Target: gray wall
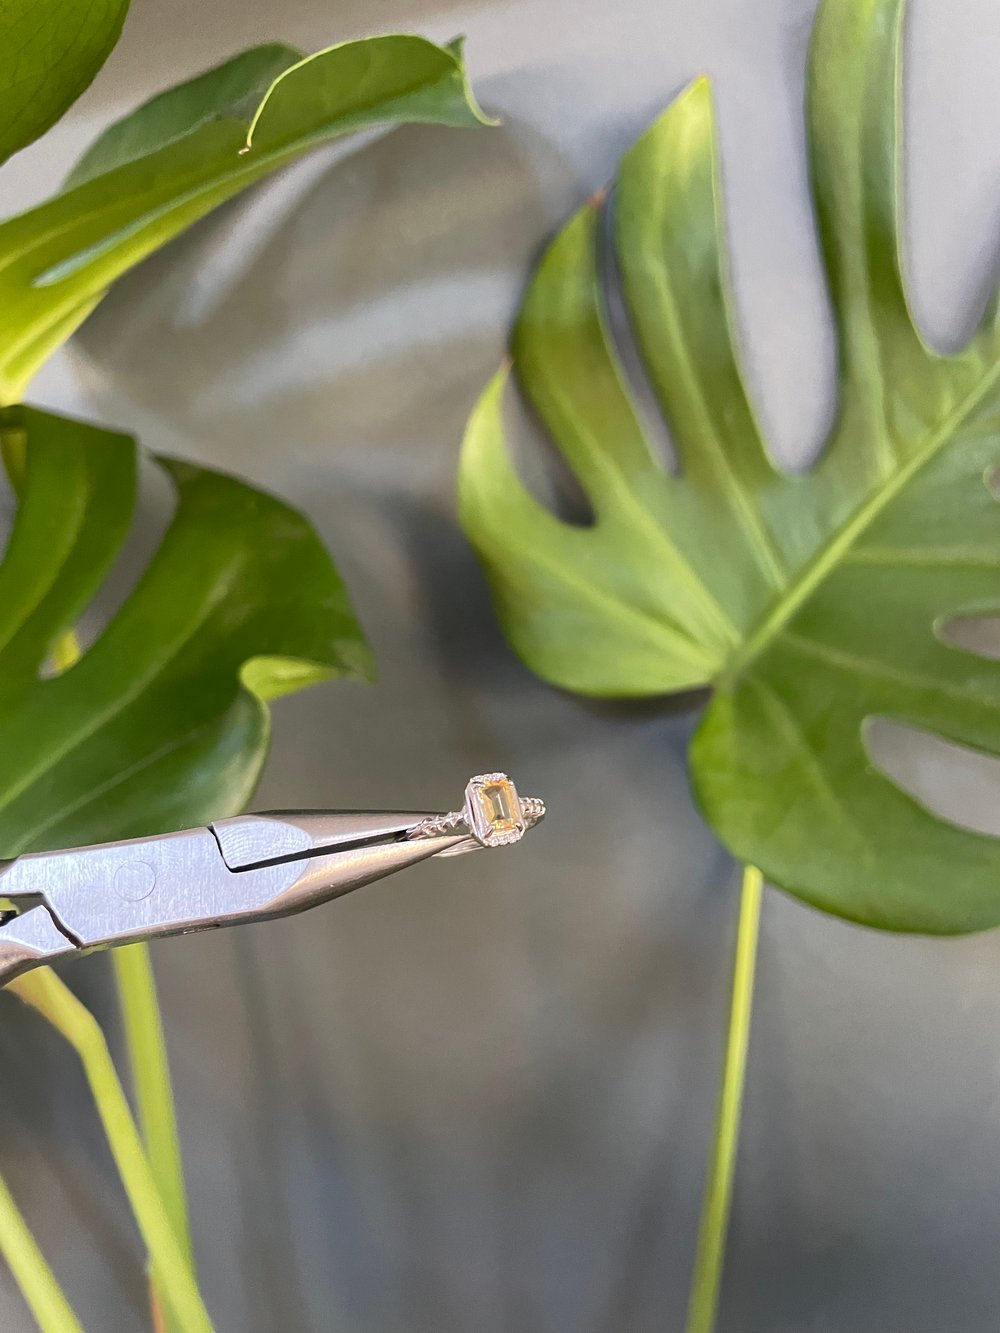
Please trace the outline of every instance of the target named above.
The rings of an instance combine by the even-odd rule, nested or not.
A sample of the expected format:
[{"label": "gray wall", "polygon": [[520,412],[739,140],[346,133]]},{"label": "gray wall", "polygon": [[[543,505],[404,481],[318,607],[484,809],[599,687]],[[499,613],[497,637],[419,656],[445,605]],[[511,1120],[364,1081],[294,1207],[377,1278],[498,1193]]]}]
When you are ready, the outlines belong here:
[{"label": "gray wall", "polygon": [[[307,509],[340,561],[382,664],[378,688],[337,684],[282,703],[260,805],[453,805],[469,773],[502,766],[552,804],[546,827],[513,853],[425,868],[292,922],[170,943],[155,952],[177,1078],[199,1261],[220,1332],[647,1333],[681,1328],[723,1023],[735,901],[735,874],[691,805],[683,761],[695,714],[682,708],[589,706],[542,687],[509,655],[495,627],[480,574],[454,525],[452,475],[465,412],[498,358],[525,271],[547,232],[612,171],[618,154],[693,72],[716,76],[739,306],[765,419],[784,457],[801,458],[817,445],[832,407],[832,346],[807,203],[800,103],[812,0],[483,0],[476,4],[343,0],[138,0],[120,49],[66,124],[3,171],[5,210],[40,199],[99,125],[163,84],[266,36],[313,46],[372,30],[415,28],[442,39],[464,29],[480,96],[505,122],[490,134],[408,129],[352,153],[326,154],[214,218],[123,283],[78,339],[37,381],[35,400],[137,430],[147,445],[241,471]],[[944,943],[875,936],[828,920],[769,892],[722,1327],[724,1333],[975,1333],[1000,1325],[1000,941],[994,936]],[[911,255],[917,308],[935,339],[954,340],[981,299],[998,236],[1000,18],[993,0],[915,1],[909,48]],[[138,1243],[78,1072],[66,1049],[11,1000],[0,1000],[0,1162],[89,1329],[109,1333],[146,1327]],[[113,1026],[107,965],[96,959],[75,967],[71,981]],[[15,1288],[0,1273],[0,1326],[9,1333],[30,1328]]]}]

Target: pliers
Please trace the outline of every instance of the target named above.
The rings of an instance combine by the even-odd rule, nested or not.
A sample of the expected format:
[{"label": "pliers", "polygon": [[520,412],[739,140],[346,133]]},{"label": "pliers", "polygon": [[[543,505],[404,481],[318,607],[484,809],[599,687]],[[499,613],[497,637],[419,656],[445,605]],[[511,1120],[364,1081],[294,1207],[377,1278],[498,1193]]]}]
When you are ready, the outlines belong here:
[{"label": "pliers", "polygon": [[28,853],[0,864],[0,986],[30,969],[70,955],[81,955],[130,943],[289,916],[331,900],[420,861],[515,842],[546,813],[541,800],[519,798],[512,782],[502,774],[485,774],[469,781],[462,810],[441,814],[375,811],[265,812],[221,820],[206,827],[65,850]]}]

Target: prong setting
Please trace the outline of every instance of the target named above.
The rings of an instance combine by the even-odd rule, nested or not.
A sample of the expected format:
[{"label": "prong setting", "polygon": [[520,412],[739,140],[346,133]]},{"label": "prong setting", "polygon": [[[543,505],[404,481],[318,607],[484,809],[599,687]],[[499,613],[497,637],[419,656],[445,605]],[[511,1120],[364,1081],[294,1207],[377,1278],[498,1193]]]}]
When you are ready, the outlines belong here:
[{"label": "prong setting", "polygon": [[491,848],[515,843],[522,838],[527,826],[522,805],[513,782],[505,773],[491,773],[475,776],[467,783],[463,813],[470,832],[485,847]]}]

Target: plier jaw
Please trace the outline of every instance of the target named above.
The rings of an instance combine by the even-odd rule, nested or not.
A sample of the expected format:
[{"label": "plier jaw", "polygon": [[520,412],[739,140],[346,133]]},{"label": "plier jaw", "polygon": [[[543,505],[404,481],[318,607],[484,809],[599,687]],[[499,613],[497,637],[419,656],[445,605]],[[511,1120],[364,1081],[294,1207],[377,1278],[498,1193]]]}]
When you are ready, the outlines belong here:
[{"label": "plier jaw", "polygon": [[[288,916],[309,909],[429,858],[473,850],[486,845],[461,811],[450,815],[378,811],[344,812],[272,812],[241,816],[182,832],[51,852],[29,853],[0,865],[0,902],[13,910],[0,916],[0,986],[29,969],[69,955],[89,953],[127,943]],[[525,802],[524,827],[538,822],[545,814],[540,802]]]}]

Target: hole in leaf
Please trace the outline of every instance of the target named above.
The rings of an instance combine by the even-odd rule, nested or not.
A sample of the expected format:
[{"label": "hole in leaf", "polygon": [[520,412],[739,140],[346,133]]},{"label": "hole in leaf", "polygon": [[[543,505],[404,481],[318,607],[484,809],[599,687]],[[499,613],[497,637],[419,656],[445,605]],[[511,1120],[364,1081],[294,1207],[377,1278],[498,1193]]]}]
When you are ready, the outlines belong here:
[{"label": "hole in leaf", "polygon": [[128,535],[106,578],[80,621],[77,632],[84,650],[98,638],[134,590],[159,546],[175,510],[175,493],[169,478],[150,458],[139,452],[136,505]]},{"label": "hole in leaf", "polygon": [[680,470],[676,450],[667,424],[661,412],[657,398],[633,329],[625,300],[623,284],[614,243],[614,190],[607,197],[600,211],[598,274],[607,330],[625,380],[632,404],[653,455],[670,474],[677,475]]},{"label": "hole in leaf", "polygon": [[983,24],[976,5],[912,5],[907,16],[905,43],[912,58],[903,59],[905,173],[903,213],[908,227],[903,253],[911,308],[930,345],[945,355],[960,352],[974,333],[998,283],[1000,205],[995,187],[1000,161],[1000,111],[994,95],[996,59],[1000,52],[1000,34],[993,24]]},{"label": "hole in leaf", "polygon": [[592,527],[596,520],[594,510],[582,485],[566,460],[550,439],[548,434],[520,391],[506,393],[504,405],[504,434],[515,470],[527,490],[542,504],[565,523],[578,527]]},{"label": "hole in leaf", "polygon": [[984,658],[1000,660],[1000,616],[992,615],[956,617],[941,623],[937,630],[938,637],[950,645]]},{"label": "hole in leaf", "polygon": [[[137,485],[137,500],[128,535],[102,584],[71,630],[81,654],[85,653],[105,629],[134,590],[159,546],[171,519],[175,505],[175,493],[168,477],[151,459],[140,452]],[[8,487],[0,495],[0,549],[6,542],[16,514],[16,502]],[[57,652],[39,667],[38,678],[48,679],[61,673],[67,666],[60,664]]]},{"label": "hole in leaf", "polygon": [[992,836],[1000,836],[1000,759],[943,738],[933,733],[885,718],[871,718],[864,727],[865,747],[876,769],[937,817],[957,827]]},{"label": "hole in leaf", "polygon": [[[136,586],[161,541],[172,514],[175,503],[174,491],[164,471],[139,451],[138,496],[128,535],[103,583],[71,629],[80,651],[85,652],[109,623]],[[18,514],[17,494],[0,465],[0,563],[4,561]],[[49,679],[64,670],[57,651],[38,667],[39,679]]]}]

